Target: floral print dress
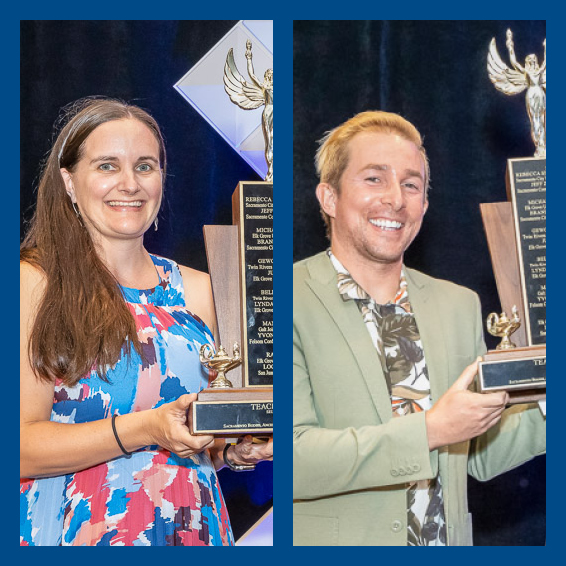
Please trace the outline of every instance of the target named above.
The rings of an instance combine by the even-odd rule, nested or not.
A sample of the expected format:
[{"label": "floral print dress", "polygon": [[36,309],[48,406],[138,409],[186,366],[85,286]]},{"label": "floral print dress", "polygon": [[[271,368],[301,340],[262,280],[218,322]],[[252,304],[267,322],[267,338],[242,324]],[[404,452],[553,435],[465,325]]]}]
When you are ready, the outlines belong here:
[{"label": "floral print dress", "polygon": [[[233,537],[226,508],[213,464],[206,452],[184,459],[157,446],[150,446],[136,452],[129,458],[123,456],[79,472],[55,477],[20,481],[20,544],[24,546],[189,546],[234,545]],[[129,356],[125,354],[108,373],[109,382],[104,381],[94,371],[72,387],[56,382],[51,421],[63,423],[82,423],[156,407],[175,400],[184,393],[196,393],[208,385],[208,374],[199,361],[199,350],[203,343],[213,343],[211,332],[201,320],[186,309],[182,277],[178,266],[172,261],[151,255],[160,279],[158,286],[148,290],[123,288],[124,297],[136,321],[143,357],[133,349]]]}]

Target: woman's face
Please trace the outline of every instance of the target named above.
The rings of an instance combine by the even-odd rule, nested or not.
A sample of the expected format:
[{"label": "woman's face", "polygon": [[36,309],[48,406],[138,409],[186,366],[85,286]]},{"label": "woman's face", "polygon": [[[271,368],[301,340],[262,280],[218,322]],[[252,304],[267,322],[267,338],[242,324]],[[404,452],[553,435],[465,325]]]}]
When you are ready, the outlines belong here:
[{"label": "woman's face", "polygon": [[154,221],[160,206],[162,194],[162,173],[159,161],[159,145],[151,130],[143,123],[135,119],[123,119],[104,123],[96,128],[85,141],[83,154],[72,173],[65,169],[61,170],[68,194],[79,209],[83,222],[95,240],[131,239],[141,237]]}]

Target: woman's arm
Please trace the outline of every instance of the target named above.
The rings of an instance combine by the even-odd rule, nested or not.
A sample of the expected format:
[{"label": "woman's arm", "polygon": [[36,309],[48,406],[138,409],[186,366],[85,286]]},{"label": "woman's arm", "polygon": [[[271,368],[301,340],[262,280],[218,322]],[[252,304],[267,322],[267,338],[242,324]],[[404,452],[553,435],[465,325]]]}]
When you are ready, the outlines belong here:
[{"label": "woman's arm", "polygon": [[[21,366],[20,389],[20,477],[43,477],[75,472],[101,463],[122,455],[113,433],[110,418],[87,423],[71,424],[50,422],[53,401],[54,383],[36,378],[29,361],[28,346],[32,326],[45,286],[44,276],[39,270],[27,264],[22,264],[20,271],[20,362]],[[130,452],[148,445],[158,445],[181,456],[186,457],[204,450],[214,439],[210,436],[191,436],[186,425],[186,411],[197,395],[183,395],[177,400],[154,409],[119,416],[115,422],[118,435],[125,449]]]}]

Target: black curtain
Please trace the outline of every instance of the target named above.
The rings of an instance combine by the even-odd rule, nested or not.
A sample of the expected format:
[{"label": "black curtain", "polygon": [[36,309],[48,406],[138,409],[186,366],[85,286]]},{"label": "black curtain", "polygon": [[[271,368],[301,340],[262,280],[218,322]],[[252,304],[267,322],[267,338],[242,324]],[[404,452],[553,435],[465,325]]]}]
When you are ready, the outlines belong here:
[{"label": "black curtain", "polygon": [[[294,261],[324,250],[328,246],[314,191],[317,181],[313,160],[319,139],[328,131],[360,111],[376,109],[399,113],[416,125],[424,137],[432,172],[430,205],[421,233],[406,255],[406,263],[433,276],[448,279],[471,288],[480,294],[485,315],[500,308],[479,209],[479,203],[506,201],[505,176],[506,160],[513,157],[528,157],[534,154],[524,94],[508,97],[497,91],[490,81],[486,70],[488,49],[491,39],[495,37],[500,54],[507,62],[506,29],[513,31],[518,60],[523,61],[527,54],[536,53],[541,63],[544,52],[542,43],[546,36],[546,21],[298,21],[294,22],[293,55]],[[545,545],[545,492],[546,458],[539,458],[486,484],[470,481],[470,506],[474,519],[475,544],[479,546]],[[495,347],[491,339],[487,347]]]},{"label": "black curtain", "polygon": [[[203,271],[207,271],[202,231],[203,224],[231,224],[231,195],[239,181],[260,179],[242,159],[173,87],[238,21],[234,20],[202,21],[140,21],[21,21],[21,46],[21,235],[32,214],[40,165],[53,140],[53,126],[63,106],[84,96],[101,95],[119,98],[138,105],[150,112],[161,126],[166,141],[168,166],[164,201],[159,216],[159,230],[147,232],[145,241],[148,250]],[[272,503],[272,463],[259,464],[257,471],[250,474],[235,474],[225,469],[219,473],[236,537],[240,536]]]}]

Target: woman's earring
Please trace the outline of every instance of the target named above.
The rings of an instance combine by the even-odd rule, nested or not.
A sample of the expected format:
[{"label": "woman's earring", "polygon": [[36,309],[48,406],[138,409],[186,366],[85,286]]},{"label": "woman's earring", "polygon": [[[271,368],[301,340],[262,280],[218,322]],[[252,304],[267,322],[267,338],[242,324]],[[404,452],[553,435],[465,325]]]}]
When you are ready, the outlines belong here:
[{"label": "woman's earring", "polygon": [[154,223],[154,230],[157,231],[158,229],[158,217],[156,217]]},{"label": "woman's earring", "polygon": [[74,201],[70,201],[72,202],[72,206],[80,224],[84,229],[84,224],[82,220],[82,217],[75,202]]},{"label": "woman's earring", "polygon": [[72,206],[77,217],[80,219],[80,212],[77,207],[75,202],[72,201]]}]

